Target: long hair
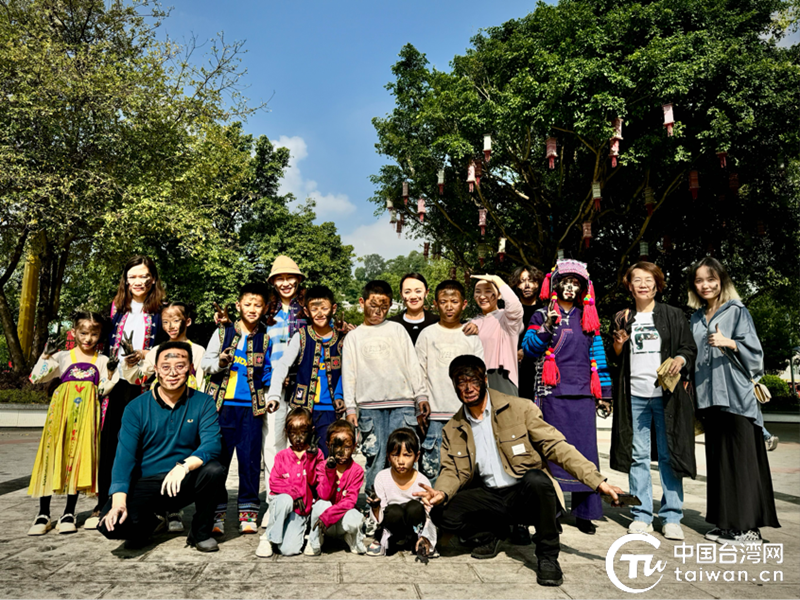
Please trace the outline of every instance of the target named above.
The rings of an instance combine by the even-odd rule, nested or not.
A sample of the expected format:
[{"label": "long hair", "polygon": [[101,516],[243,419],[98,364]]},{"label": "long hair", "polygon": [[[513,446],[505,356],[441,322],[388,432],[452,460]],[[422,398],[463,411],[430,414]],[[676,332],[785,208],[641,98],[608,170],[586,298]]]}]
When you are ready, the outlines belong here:
[{"label": "long hair", "polygon": [[137,266],[142,265],[146,266],[153,280],[144,302],[143,312],[153,314],[159,313],[166,295],[159,277],[157,268],[154,261],[149,257],[137,255],[129,259],[123,268],[117,292],[114,298],[113,303],[118,312],[130,312],[132,297],[127,282],[127,276],[130,269]]},{"label": "long hair", "polygon": [[701,298],[695,287],[695,278],[698,270],[702,267],[708,268],[720,281],[720,296],[719,301],[720,305],[731,300],[739,300],[740,297],[735,288],[731,278],[724,266],[719,261],[712,257],[706,257],[693,264],[689,272],[688,291],[688,305],[692,308],[698,309],[706,305],[706,301]]}]

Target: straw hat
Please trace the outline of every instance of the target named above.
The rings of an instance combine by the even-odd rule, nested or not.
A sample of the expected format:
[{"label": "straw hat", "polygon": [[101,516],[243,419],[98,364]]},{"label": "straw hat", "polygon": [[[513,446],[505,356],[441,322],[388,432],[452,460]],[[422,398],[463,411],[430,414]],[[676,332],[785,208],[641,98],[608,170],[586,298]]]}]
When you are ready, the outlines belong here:
[{"label": "straw hat", "polygon": [[281,255],[275,259],[267,281],[271,281],[274,276],[281,274],[286,274],[297,275],[304,278],[306,277],[300,270],[296,262],[287,256]]}]

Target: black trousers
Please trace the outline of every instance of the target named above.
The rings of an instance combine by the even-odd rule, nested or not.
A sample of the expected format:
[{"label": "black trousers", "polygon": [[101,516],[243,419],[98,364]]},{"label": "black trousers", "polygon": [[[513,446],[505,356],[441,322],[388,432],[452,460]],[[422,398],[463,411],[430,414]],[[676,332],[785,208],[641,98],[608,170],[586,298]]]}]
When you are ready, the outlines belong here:
[{"label": "black trousers", "polygon": [[131,384],[126,381],[119,381],[111,391],[100,437],[100,445],[99,452],[97,509],[102,509],[109,499],[108,493],[111,483],[112,471],[118,443],[118,437],[121,426],[121,422],[124,411],[128,404],[142,393],[141,386]]},{"label": "black trousers", "polygon": [[424,523],[426,519],[426,511],[422,503],[416,500],[412,500],[404,504],[395,504],[387,506],[384,512],[382,523],[382,527],[391,532],[392,536],[389,543],[396,543],[402,540],[409,540],[416,542],[417,536],[414,528]]},{"label": "black trousers", "polygon": [[[195,543],[203,541],[211,537],[216,505],[224,489],[226,475],[226,471],[218,461],[213,460],[190,472],[183,480],[178,495],[173,497],[161,494],[161,487],[166,474],[141,478],[131,485],[127,498],[127,517],[125,521],[116,525],[113,531],[108,531],[102,522],[98,529],[107,539],[122,539],[142,542],[147,540],[160,522],[156,515],[164,516],[168,512],[175,512],[193,503],[197,506],[192,522],[189,539]],[[109,512],[113,501],[109,499],[102,510],[102,516]]]},{"label": "black trousers", "polygon": [[559,503],[553,482],[544,471],[534,469],[527,472],[516,485],[499,489],[479,487],[462,490],[453,496],[447,504],[435,506],[431,513],[433,521],[441,530],[467,538],[483,533],[490,533],[498,537],[507,537],[510,525],[522,524],[535,526],[536,532],[533,538],[537,557],[557,558],[560,550],[559,536],[556,519]]}]

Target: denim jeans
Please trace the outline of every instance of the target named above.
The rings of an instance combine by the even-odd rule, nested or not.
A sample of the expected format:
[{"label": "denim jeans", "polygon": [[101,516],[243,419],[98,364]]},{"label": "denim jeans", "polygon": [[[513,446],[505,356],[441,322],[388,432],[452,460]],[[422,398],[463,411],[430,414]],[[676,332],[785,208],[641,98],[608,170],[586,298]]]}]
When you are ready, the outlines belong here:
[{"label": "denim jeans", "polygon": [[653,497],[650,467],[651,449],[651,431],[655,431],[658,454],[659,473],[663,492],[659,517],[664,523],[680,523],[682,517],[683,491],[682,480],[674,474],[671,465],[665,423],[663,399],[659,397],[648,398],[631,396],[633,435],[632,462],[629,474],[630,492],[639,498],[643,504],[639,506],[631,506],[631,512],[634,520],[650,524],[653,519]]},{"label": "denim jeans", "polygon": [[[359,537],[362,537],[360,531],[361,525],[364,518],[361,512],[355,509],[349,509],[342,517],[339,521],[328,527],[326,532],[325,537],[345,538],[349,542],[345,536],[350,535],[355,543],[350,548],[352,553],[364,553],[363,549],[359,552]],[[312,509],[310,522],[311,528],[308,538],[308,543],[315,552],[321,550],[320,529],[313,526],[319,519],[323,512],[332,506],[331,501],[321,500],[317,500],[314,504]]]},{"label": "denim jeans", "polygon": [[440,454],[442,439],[442,430],[447,421],[430,420],[429,423],[426,437],[422,444],[419,465],[419,471],[429,479],[431,486],[434,486],[440,470],[441,461]]},{"label": "denim jeans", "polygon": [[389,435],[398,428],[407,427],[414,429],[417,427],[416,410],[412,405],[408,407],[377,409],[360,409],[358,417],[358,427],[361,437],[361,451],[366,458],[365,475],[366,490],[373,488],[375,479],[379,471],[385,468],[387,459],[386,448]]},{"label": "denim jeans", "polygon": [[279,553],[286,556],[296,555],[302,553],[305,534],[309,517],[299,515],[294,512],[293,504],[294,500],[288,493],[270,496],[269,509],[269,520],[266,530],[261,539],[267,540],[276,545]]}]

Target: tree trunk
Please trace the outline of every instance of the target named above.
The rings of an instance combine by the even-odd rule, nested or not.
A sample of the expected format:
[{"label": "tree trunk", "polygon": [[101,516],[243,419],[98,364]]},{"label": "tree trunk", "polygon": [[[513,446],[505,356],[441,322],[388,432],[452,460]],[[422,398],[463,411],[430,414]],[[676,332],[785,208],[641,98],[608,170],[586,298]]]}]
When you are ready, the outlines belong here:
[{"label": "tree trunk", "polygon": [[[13,372],[19,374],[25,373],[29,367],[28,363],[25,359],[20,343],[17,330],[17,325],[14,320],[13,315],[7,301],[4,289],[0,286],[0,322],[2,325],[9,352],[11,356],[12,366]],[[34,358],[34,354],[31,352],[31,362]],[[39,358],[37,353],[36,358]]]},{"label": "tree trunk", "polygon": [[43,351],[48,335],[48,327],[51,320],[50,310],[51,304],[52,275],[53,271],[54,255],[51,241],[47,239],[41,252],[40,257],[40,271],[39,294],[36,317],[32,354],[37,356]]}]

